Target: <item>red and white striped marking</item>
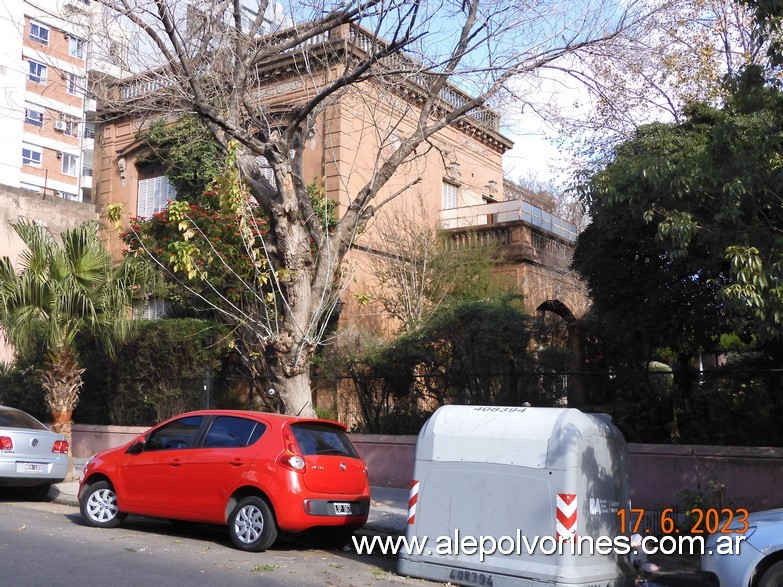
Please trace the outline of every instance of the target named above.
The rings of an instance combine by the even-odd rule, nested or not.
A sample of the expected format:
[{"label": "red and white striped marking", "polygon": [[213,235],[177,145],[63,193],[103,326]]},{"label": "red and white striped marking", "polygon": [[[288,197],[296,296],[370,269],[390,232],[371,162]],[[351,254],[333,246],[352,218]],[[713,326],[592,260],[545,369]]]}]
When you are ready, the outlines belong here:
[{"label": "red and white striped marking", "polygon": [[559,541],[569,541],[575,539],[577,528],[577,495],[573,494],[557,493],[556,518],[556,536]]},{"label": "red and white striped marking", "polygon": [[410,494],[409,498],[408,517],[408,524],[410,525],[414,524],[415,520],[416,511],[418,498],[419,486],[419,481],[413,480],[411,484]]}]

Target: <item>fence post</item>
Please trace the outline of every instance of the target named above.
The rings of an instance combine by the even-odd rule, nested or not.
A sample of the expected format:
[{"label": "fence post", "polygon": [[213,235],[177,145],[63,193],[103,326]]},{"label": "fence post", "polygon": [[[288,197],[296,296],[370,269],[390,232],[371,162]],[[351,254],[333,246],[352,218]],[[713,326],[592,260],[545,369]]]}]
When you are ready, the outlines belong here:
[{"label": "fence post", "polygon": [[207,367],[207,369],[203,377],[203,389],[202,400],[204,409],[210,409],[211,405],[211,398],[212,376],[212,371],[211,367]]}]

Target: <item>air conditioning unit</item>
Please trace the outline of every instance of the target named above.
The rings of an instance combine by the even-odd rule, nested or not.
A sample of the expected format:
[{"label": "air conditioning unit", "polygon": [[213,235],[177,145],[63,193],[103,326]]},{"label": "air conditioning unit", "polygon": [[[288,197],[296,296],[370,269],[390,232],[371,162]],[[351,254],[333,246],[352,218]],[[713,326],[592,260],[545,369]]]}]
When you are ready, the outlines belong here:
[{"label": "air conditioning unit", "polygon": [[57,120],[55,121],[54,122],[54,126],[55,130],[62,131],[66,131],[68,127],[67,122],[63,120]]}]

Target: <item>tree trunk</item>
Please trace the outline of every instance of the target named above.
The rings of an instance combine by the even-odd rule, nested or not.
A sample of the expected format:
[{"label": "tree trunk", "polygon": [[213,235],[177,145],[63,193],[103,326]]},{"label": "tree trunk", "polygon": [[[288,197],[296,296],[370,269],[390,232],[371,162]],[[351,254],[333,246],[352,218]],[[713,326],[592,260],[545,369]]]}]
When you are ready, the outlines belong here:
[{"label": "tree trunk", "polygon": [[567,403],[568,407],[581,408],[587,404],[587,393],[583,378],[585,360],[584,337],[583,328],[575,321],[568,323],[568,347],[571,352],[569,362],[569,373],[567,381]]},{"label": "tree trunk", "polygon": [[38,373],[41,385],[45,392],[45,400],[50,410],[54,431],[64,434],[68,444],[68,455],[69,467],[68,478],[74,478],[74,471],[72,451],[72,413],[79,400],[79,393],[82,383],[82,375],[85,369],[80,367],[76,353],[73,349],[61,346],[55,349]]},{"label": "tree trunk", "polygon": [[280,407],[280,412],[305,417],[316,417],[315,409],[312,392],[310,385],[310,368],[308,363],[301,374],[286,375],[281,367],[275,365],[269,368],[269,389],[274,390],[274,397],[279,399]]},{"label": "tree trunk", "polygon": [[73,423],[71,410],[64,411],[52,409],[50,412],[52,423],[52,430],[56,432],[64,435],[68,444],[68,456],[69,466],[67,478],[71,479],[75,478],[75,471],[73,463],[72,448],[72,427]]}]

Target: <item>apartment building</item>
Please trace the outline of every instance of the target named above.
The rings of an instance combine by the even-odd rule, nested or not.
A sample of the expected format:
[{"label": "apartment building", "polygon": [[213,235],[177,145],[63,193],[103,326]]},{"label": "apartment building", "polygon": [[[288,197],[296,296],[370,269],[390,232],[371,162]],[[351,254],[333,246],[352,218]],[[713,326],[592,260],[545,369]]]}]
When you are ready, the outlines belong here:
[{"label": "apartment building", "polygon": [[86,95],[88,64],[88,29],[84,26],[85,18],[81,17],[89,8],[88,0],[44,0],[36,3],[26,1],[6,3],[0,19],[0,31],[3,41],[0,51],[0,84],[5,89],[0,98],[0,177],[0,184],[70,200],[91,201],[91,152],[95,126],[87,119],[94,118],[95,102]]}]

